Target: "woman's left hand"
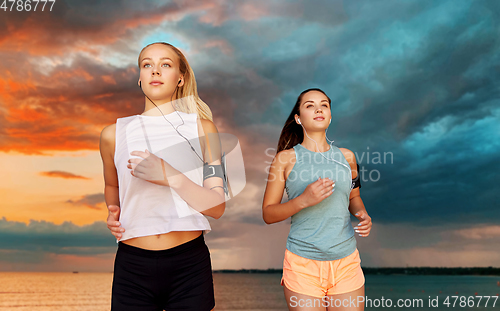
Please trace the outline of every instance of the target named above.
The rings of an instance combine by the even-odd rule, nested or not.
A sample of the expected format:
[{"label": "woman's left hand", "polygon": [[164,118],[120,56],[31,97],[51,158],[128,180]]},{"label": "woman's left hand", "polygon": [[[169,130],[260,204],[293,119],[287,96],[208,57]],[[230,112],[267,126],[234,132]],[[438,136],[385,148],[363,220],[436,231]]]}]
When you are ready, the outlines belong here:
[{"label": "woman's left hand", "polygon": [[366,211],[359,211],[354,215],[360,222],[355,228],[354,226],[355,231],[362,237],[367,237],[370,233],[372,225],[371,217],[368,215]]},{"label": "woman's left hand", "polygon": [[129,154],[141,157],[144,159],[132,158],[128,160],[129,164],[126,166],[130,169],[133,176],[158,185],[169,186],[167,176],[170,176],[169,173],[172,174],[175,169],[169,164],[161,158],[151,153],[147,149],[144,151],[133,151]]}]

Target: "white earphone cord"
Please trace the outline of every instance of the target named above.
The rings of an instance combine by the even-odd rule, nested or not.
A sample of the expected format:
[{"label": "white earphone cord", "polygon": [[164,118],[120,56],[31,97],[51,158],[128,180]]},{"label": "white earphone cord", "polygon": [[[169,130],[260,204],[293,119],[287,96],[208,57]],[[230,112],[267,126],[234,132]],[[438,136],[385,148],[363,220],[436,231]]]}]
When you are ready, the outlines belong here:
[{"label": "white earphone cord", "polygon": [[[350,166],[345,165],[345,164],[333,159],[333,155],[330,156],[330,158],[325,157],[319,150],[319,148],[317,142],[313,139],[308,136],[307,132],[302,124],[303,123],[298,123],[302,126],[307,137],[315,142],[318,151],[325,159],[333,161],[348,168],[348,169],[352,177],[352,172]],[[330,149],[333,153],[332,147],[333,149],[333,142],[335,141],[331,141],[330,145]],[[325,131],[325,136],[328,141],[330,141],[326,135],[328,127]]]},{"label": "white earphone cord", "polygon": [[[181,136],[187,141],[191,148],[198,157],[204,164],[206,162],[200,157],[191,144],[188,139],[181,134],[177,129],[177,128],[173,126],[173,125],[169,120],[165,118],[165,116],[161,110],[158,107],[143,91],[143,93],[156,107],[162,114],[165,120],[170,123],[172,127],[176,130],[177,133]],[[182,117],[178,114],[178,112],[175,108],[172,103],[172,99],[173,95],[172,93],[170,104],[171,102],[171,105],[174,110],[181,119],[182,120],[182,124],[178,125],[177,127],[184,125],[184,121]],[[178,85],[177,85],[175,90],[173,91],[177,90]],[[181,99],[180,99],[181,101],[183,100]],[[142,86],[141,89],[142,91]]]}]

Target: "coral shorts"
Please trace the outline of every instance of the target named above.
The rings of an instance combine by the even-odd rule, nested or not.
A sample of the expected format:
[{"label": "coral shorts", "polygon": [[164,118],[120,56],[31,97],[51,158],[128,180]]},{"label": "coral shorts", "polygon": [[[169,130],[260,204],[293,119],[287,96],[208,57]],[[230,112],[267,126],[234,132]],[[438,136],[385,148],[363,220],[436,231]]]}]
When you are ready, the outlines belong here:
[{"label": "coral shorts", "polygon": [[286,248],[283,266],[283,275],[281,281],[281,285],[286,287],[290,290],[297,293],[320,298],[325,296],[345,293],[353,291],[363,286],[365,282],[365,278],[360,265],[361,262],[358,249],[348,256],[337,260],[329,261],[321,261],[304,258],[293,253]]}]

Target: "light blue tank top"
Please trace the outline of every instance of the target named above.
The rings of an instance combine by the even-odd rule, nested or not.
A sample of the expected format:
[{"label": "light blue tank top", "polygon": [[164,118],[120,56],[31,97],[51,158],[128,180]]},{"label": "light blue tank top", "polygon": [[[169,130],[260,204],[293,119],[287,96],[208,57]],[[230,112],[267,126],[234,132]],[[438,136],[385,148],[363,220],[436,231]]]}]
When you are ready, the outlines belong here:
[{"label": "light blue tank top", "polygon": [[293,253],[305,258],[323,261],[329,261],[343,258],[353,253],[356,249],[356,241],[353,228],[350,221],[349,200],[352,182],[350,166],[339,147],[333,146],[327,151],[322,153],[327,158],[332,157],[336,160],[347,165],[346,167],[336,162],[326,159],[318,152],[310,151],[299,143],[293,147],[295,151],[296,161],[285,183],[287,195],[290,200],[302,194],[306,187],[320,177],[324,178],[328,177],[335,181],[335,191],[330,195],[317,204],[303,209],[291,217],[291,228],[287,239],[286,248]]}]

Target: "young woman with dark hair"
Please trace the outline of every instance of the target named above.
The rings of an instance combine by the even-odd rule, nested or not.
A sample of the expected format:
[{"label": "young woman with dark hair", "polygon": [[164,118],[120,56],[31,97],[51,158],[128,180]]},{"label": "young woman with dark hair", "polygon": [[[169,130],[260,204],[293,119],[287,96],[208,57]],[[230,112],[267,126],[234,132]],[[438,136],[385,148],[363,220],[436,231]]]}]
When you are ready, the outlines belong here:
[{"label": "young woman with dark hair", "polygon": [[[356,244],[355,231],[362,237],[368,237],[372,226],[371,220],[360,197],[358,169],[354,153],[346,148],[339,148],[327,142],[326,132],[331,120],[331,100],[321,89],[307,89],[300,94],[283,128],[279,140],[277,153],[271,164],[262,207],[264,221],[268,224],[279,222],[291,217],[291,228],[287,239],[281,284],[290,310],[364,310],[364,303],[358,302],[358,297],[364,297],[364,275],[359,262],[361,262]],[[353,230],[350,220],[350,213],[358,218],[360,222]],[[280,203],[285,189],[289,199],[286,203]],[[345,305],[345,298],[351,298],[358,303]]]},{"label": "young woman with dark hair", "polygon": [[208,311],[213,309],[215,304],[210,254],[203,236],[211,230],[207,217],[220,218],[225,211],[224,186],[222,178],[204,175],[206,166],[217,170],[221,163],[220,142],[210,109],[198,96],[194,74],[182,52],[170,44],[159,42],[144,47],[139,56],[138,63],[140,70],[138,84],[145,96],[145,108],[142,114],[117,119],[116,123],[104,128],[101,134],[100,149],[104,167],[105,199],[109,210],[108,227],[117,239],[118,247],[114,265],[111,310],[124,311],[146,311],[177,310]]}]

